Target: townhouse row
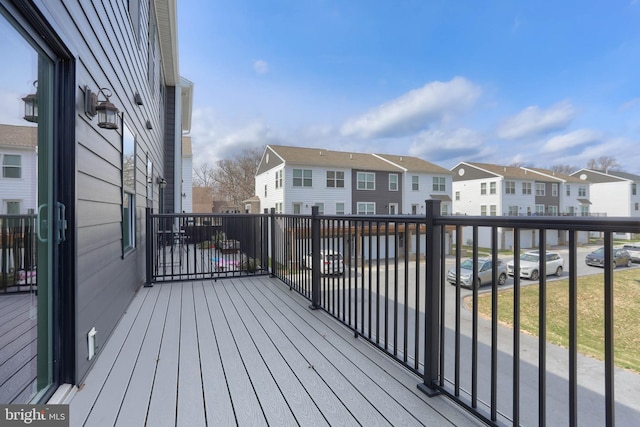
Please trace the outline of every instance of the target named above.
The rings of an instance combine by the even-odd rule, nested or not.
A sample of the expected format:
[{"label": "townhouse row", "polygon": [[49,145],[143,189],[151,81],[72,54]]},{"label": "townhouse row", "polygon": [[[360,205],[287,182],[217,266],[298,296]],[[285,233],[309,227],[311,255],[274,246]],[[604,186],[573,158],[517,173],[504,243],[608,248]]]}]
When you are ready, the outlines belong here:
[{"label": "townhouse row", "polygon": [[[256,197],[245,207],[247,211],[262,211],[273,208],[280,214],[310,214],[312,206],[318,206],[320,213],[331,215],[351,214],[360,215],[368,214],[391,215],[399,214],[420,215],[425,214],[425,200],[436,199],[441,200],[441,215],[501,216],[563,215],[576,216],[599,215],[603,216],[640,217],[640,197],[637,192],[640,176],[616,171],[603,172],[594,170],[582,169],[570,175],[539,168],[508,166],[462,161],[450,170],[416,157],[381,154],[368,154],[299,147],[268,145],[262,157],[255,178]],[[563,243],[565,236],[551,236],[551,243]],[[506,234],[500,246],[507,247],[512,239]],[[537,237],[532,233],[531,242]]]}]

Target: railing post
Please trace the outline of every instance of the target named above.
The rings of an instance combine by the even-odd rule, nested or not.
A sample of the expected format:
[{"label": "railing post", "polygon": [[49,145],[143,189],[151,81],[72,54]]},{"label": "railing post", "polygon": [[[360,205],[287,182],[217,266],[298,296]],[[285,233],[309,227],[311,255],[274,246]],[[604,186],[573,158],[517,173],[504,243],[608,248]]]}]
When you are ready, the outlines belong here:
[{"label": "railing post", "polygon": [[270,208],[270,249],[271,247],[270,254],[271,263],[270,270],[270,276],[273,278],[277,277],[275,272],[276,266],[276,259],[275,261],[276,253],[276,227],[275,208]]},{"label": "railing post", "polygon": [[423,383],[418,384],[418,388],[430,397],[440,394],[437,384],[439,377],[440,336],[439,329],[440,307],[441,271],[441,241],[444,237],[442,226],[435,224],[435,220],[440,214],[440,200],[426,200],[426,274],[425,305],[424,366]]},{"label": "railing post", "polygon": [[147,207],[145,210],[145,228],[146,250],[146,278],[145,287],[151,287],[153,279],[153,256],[154,252],[153,241],[153,227],[151,215],[152,213],[152,208]]},{"label": "railing post", "polygon": [[312,206],[312,220],[311,229],[312,249],[312,303],[309,307],[314,310],[320,308],[320,229],[319,206]]}]

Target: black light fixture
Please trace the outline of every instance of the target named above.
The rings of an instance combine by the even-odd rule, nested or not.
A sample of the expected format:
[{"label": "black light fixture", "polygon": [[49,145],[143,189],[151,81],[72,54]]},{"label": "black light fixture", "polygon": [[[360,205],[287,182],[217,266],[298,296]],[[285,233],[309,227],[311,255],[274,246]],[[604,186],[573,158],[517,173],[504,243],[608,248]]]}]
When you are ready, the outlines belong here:
[{"label": "black light fixture", "polygon": [[[98,126],[107,129],[118,129],[118,115],[119,111],[115,105],[110,102],[109,99],[112,94],[110,90],[106,88],[100,88],[98,93],[93,93],[89,88],[85,86],[85,113],[91,117],[98,116]],[[106,100],[99,102],[98,98],[100,93],[102,93]]]},{"label": "black light fixture", "polygon": [[165,178],[161,177],[157,177],[156,181],[160,188],[165,188],[167,184],[167,182]]},{"label": "black light fixture", "polygon": [[136,92],[134,95],[134,100],[136,104],[140,106],[143,105],[143,101],[139,92]]},{"label": "black light fixture", "polygon": [[37,80],[32,83],[36,89],[36,92],[28,95],[21,99],[25,102],[25,110],[24,119],[29,122],[36,123],[38,122],[38,107],[37,84]]},{"label": "black light fixture", "polygon": [[146,127],[149,131],[150,130],[153,128],[152,124],[150,120],[146,120]]}]

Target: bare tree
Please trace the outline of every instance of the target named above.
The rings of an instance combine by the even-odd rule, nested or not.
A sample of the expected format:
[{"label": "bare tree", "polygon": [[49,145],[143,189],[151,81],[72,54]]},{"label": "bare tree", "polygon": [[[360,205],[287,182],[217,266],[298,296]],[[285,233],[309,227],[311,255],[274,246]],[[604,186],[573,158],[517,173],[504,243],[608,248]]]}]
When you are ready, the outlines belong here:
[{"label": "bare tree", "polygon": [[549,168],[550,170],[554,172],[559,173],[566,175],[570,175],[574,172],[578,170],[580,168],[570,165],[565,164],[561,164],[559,165],[554,165]]},{"label": "bare tree", "polygon": [[264,147],[257,147],[243,150],[239,155],[232,159],[225,159],[217,161],[217,166],[212,175],[217,193],[221,195],[224,199],[236,205],[240,205],[241,202],[255,195],[255,175],[264,151]]},{"label": "bare tree", "polygon": [[193,187],[213,187],[214,180],[213,176],[214,172],[213,168],[209,167],[207,163],[202,163],[199,168],[194,168],[193,173]]},{"label": "bare tree", "polygon": [[587,163],[587,168],[600,171],[606,172],[610,170],[618,170],[620,166],[616,159],[610,156],[601,156],[601,157],[594,159],[589,160],[588,165]]}]

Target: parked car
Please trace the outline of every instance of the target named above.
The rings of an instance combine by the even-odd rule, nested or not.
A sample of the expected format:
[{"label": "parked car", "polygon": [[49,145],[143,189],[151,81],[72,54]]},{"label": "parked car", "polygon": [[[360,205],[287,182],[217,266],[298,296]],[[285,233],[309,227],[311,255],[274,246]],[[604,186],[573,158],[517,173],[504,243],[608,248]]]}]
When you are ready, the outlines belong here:
[{"label": "parked car", "polygon": [[[344,263],[342,254],[339,252],[331,250],[324,250],[320,252],[320,274],[343,274],[344,270]],[[313,254],[309,253],[305,258],[303,262],[305,267],[311,269],[312,267]]]},{"label": "parked car", "polygon": [[[528,251],[520,255],[520,277],[532,280],[537,280],[539,276],[540,266],[540,255],[538,251]],[[546,252],[546,271],[547,275],[555,274],[557,276],[561,276],[563,271],[564,261],[558,252]],[[507,271],[510,276],[514,276],[514,260],[507,262]]]},{"label": "parked car", "polygon": [[640,244],[625,244],[622,249],[625,249],[629,254],[632,262],[636,262],[636,263],[640,262]]},{"label": "parked car", "polygon": [[[628,251],[622,248],[614,248],[612,256],[613,260],[612,262],[613,268],[620,266],[632,266],[631,257]],[[604,247],[600,247],[586,256],[585,258],[585,262],[587,265],[599,267],[604,267],[604,261],[605,251]]]},{"label": "parked car", "polygon": [[[492,266],[493,264],[491,258],[478,259],[478,272],[477,279],[474,280],[473,267],[473,259],[465,259],[460,265],[460,285],[466,287],[471,287],[473,282],[477,287],[492,282],[493,277],[492,272]],[[498,285],[504,285],[507,279],[506,268],[504,263],[500,258],[497,262]],[[447,281],[454,286],[457,282],[456,273],[456,268],[454,267],[447,272]]]}]

